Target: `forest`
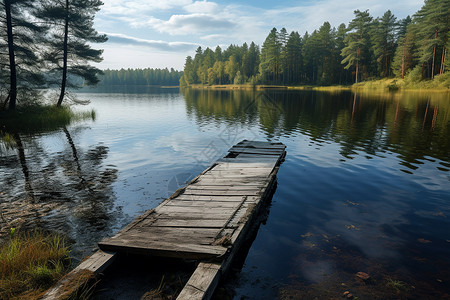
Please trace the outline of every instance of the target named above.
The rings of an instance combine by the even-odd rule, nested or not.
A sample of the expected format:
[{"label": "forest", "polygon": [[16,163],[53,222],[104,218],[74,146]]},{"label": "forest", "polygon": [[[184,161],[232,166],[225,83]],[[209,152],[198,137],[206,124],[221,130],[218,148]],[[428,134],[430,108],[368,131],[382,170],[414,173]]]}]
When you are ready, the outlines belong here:
[{"label": "forest", "polygon": [[188,56],[185,61],[184,74],[180,80],[181,87],[196,84],[212,85],[233,84],[245,84],[297,85],[304,84],[318,85],[349,84],[374,79],[397,77],[407,79],[413,82],[437,77],[441,80],[448,80],[449,61],[447,57],[449,45],[450,9],[450,2],[446,0],[426,0],[421,9],[415,14],[399,21],[389,9],[380,17],[375,18],[367,11],[354,10],[354,17],[348,25],[342,24],[335,28],[326,22],[317,30],[302,36],[295,30],[290,33],[284,28],[279,30],[272,28],[261,47],[255,44],[231,45],[223,51],[219,45],[214,49],[197,47],[194,57]]},{"label": "forest", "polygon": [[178,86],[180,78],[184,72],[175,70],[172,68],[169,70],[168,68],[162,69],[144,68],[146,69],[131,69],[109,70],[111,69],[104,70],[103,74],[100,78],[99,87],[110,86],[142,85],[171,86]]}]

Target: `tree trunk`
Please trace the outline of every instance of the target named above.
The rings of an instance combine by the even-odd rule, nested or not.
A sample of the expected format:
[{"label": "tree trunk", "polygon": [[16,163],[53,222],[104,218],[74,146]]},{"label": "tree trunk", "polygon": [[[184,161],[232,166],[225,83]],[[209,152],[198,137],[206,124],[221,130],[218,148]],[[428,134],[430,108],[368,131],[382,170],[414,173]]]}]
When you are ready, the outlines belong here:
[{"label": "tree trunk", "polygon": [[444,46],[443,49],[441,63],[440,73],[441,75],[444,73],[445,67],[445,63],[447,50]]},{"label": "tree trunk", "polygon": [[68,49],[68,43],[69,11],[69,0],[66,0],[65,15],[64,33],[63,50],[63,70],[60,95],[57,103],[57,107],[60,107],[64,98],[67,81],[67,71]]},{"label": "tree trunk", "polygon": [[405,36],[405,41],[403,46],[402,61],[402,74],[401,72],[402,76],[401,74],[402,79],[404,78],[405,66],[405,52],[406,42],[406,38]]},{"label": "tree trunk", "polygon": [[[434,74],[435,60],[436,48],[436,44],[434,45],[433,54],[431,70],[431,78],[434,79]],[[435,33],[435,41],[437,38],[438,34],[438,30],[436,30]]]},{"label": "tree trunk", "polygon": [[13,111],[16,107],[17,97],[17,75],[15,57],[14,46],[12,26],[11,5],[11,0],[5,0],[4,5],[5,5],[6,21],[7,28],[8,48],[9,60],[10,74],[10,78],[9,109]]}]

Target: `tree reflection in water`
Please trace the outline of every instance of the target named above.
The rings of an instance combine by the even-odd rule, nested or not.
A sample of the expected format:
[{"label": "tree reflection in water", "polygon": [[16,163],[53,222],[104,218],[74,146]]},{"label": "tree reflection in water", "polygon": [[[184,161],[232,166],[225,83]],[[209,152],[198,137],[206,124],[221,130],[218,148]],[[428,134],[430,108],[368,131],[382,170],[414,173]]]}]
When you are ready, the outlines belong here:
[{"label": "tree reflection in water", "polygon": [[[22,135],[17,133],[13,135],[15,143],[11,146],[2,148],[2,159],[0,186],[11,188],[1,191],[0,209],[2,213],[0,234],[4,236],[9,232],[10,228],[19,228],[26,230],[37,228],[50,229],[67,235],[69,239],[76,240],[78,245],[89,244],[104,237],[111,229],[116,217],[120,212],[114,211],[114,205],[115,197],[112,186],[117,178],[117,169],[113,166],[105,166],[104,161],[108,154],[109,148],[101,144],[85,149],[77,146],[68,128],[64,127],[62,131],[64,135],[60,141],[63,145],[63,150],[57,153],[41,144],[37,138]],[[78,249],[73,249],[73,255],[78,259],[87,253],[78,253]],[[73,132],[80,132],[78,128]]]}]

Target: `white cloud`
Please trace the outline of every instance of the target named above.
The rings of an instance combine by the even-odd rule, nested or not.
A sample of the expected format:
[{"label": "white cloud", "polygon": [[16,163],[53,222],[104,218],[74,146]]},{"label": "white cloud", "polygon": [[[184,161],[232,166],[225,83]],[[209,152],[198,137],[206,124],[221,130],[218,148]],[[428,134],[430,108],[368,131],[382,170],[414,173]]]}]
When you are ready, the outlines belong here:
[{"label": "white cloud", "polygon": [[183,35],[190,34],[194,36],[207,32],[214,32],[226,30],[232,30],[236,27],[235,23],[228,19],[220,16],[215,16],[207,14],[203,14],[195,13],[197,14],[179,15],[172,15],[169,20],[166,21],[152,17],[145,21],[133,23],[133,25],[141,27],[147,26],[160,32],[168,33],[172,35]]},{"label": "white cloud", "polygon": [[180,53],[184,51],[185,56],[192,55],[197,46],[214,48],[218,45],[240,44],[253,41],[260,46],[272,27],[280,28],[284,27],[289,31],[298,31],[301,35],[306,31],[311,32],[320,27],[326,20],[335,27],[342,23],[348,24],[354,16],[354,9],[364,10],[369,9],[370,14],[374,17],[382,16],[387,9],[391,10],[398,19],[414,14],[423,4],[423,0],[398,0],[394,2],[383,0],[358,0],[338,1],[332,0],[310,1],[298,1],[294,2],[283,0],[267,8],[267,5],[251,6],[242,2],[226,2],[226,4],[211,1],[177,0],[104,0],[105,4],[99,13],[96,22],[97,29],[101,31],[110,32],[110,44],[123,44],[139,46],[161,51],[168,51],[174,53]]},{"label": "white cloud", "polygon": [[183,7],[192,4],[192,0],[131,0],[127,1],[121,0],[104,0],[104,4],[101,9],[103,14],[123,15],[134,16],[138,15],[142,15],[149,12],[154,12],[160,10],[170,10],[176,8]]},{"label": "white cloud", "polygon": [[181,42],[170,42],[158,40],[150,40],[132,37],[123,34],[111,33],[103,33],[107,35],[109,39],[108,43],[122,44],[127,45],[133,45],[146,46],[157,50],[164,51],[181,51],[183,52],[195,49],[198,45],[197,43]]},{"label": "white cloud", "polygon": [[219,5],[213,2],[203,1],[196,1],[184,7],[184,9],[189,13],[196,13],[213,14],[219,12]]}]

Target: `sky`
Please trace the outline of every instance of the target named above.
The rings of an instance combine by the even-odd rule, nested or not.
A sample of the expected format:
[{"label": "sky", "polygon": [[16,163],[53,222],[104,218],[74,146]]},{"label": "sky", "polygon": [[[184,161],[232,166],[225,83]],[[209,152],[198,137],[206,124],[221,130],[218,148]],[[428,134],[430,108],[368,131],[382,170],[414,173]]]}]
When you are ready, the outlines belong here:
[{"label": "sky", "polygon": [[231,44],[241,45],[246,41],[249,45],[252,41],[261,46],[273,26],[279,30],[285,26],[288,32],[297,31],[302,35],[307,31],[311,32],[318,28],[327,20],[333,27],[337,27],[342,23],[348,24],[354,16],[354,10],[368,10],[373,17],[380,17],[389,9],[399,19],[412,15],[422,7],[424,0],[319,0],[283,0],[271,1],[263,0],[237,1],[229,1],[220,0],[212,1],[174,0],[103,0],[104,4],[95,19],[95,28],[101,33],[107,34],[109,38],[108,42],[93,47],[104,49],[103,60],[98,66],[102,69],[139,68],[172,68],[182,71],[187,55],[194,56],[196,47],[201,46],[204,50],[207,46],[213,49],[218,45],[224,49]]}]

